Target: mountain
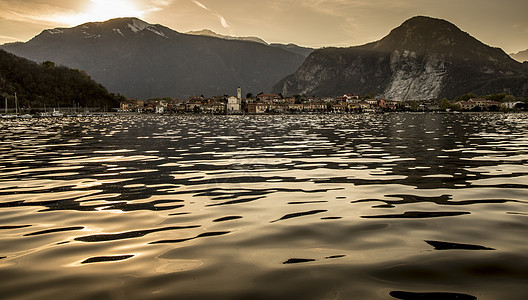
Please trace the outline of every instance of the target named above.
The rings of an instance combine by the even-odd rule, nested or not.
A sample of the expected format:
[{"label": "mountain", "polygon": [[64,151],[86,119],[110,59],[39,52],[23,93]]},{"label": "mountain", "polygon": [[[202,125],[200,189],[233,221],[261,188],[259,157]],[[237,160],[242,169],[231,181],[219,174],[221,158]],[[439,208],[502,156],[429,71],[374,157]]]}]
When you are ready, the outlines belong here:
[{"label": "mountain", "polygon": [[521,51],[517,53],[514,53],[510,54],[511,57],[516,60],[520,62],[527,61],[528,61],[528,48],[527,50]]},{"label": "mountain", "polygon": [[314,51],[297,71],[276,84],[273,90],[286,95],[303,94],[321,96],[334,96],[352,92],[362,94],[371,93],[383,98],[396,100],[427,99],[446,97],[451,98],[470,92],[484,94],[507,91],[520,96],[528,96],[528,67],[515,61],[500,49],[487,46],[447,21],[428,17],[418,16],[405,21],[402,25],[394,29],[385,37],[379,41],[360,46],[345,48],[327,48]]},{"label": "mountain", "polygon": [[61,65],[84,70],[95,80],[105,86],[109,91],[130,97],[143,98],[166,96],[185,98],[196,95],[215,95],[234,94],[238,86],[250,93],[269,92],[274,84],[297,69],[306,57],[259,43],[184,34],[175,31],[161,25],[153,25],[136,18],[120,18],[98,23],[88,23],[72,28],[61,28],[46,30],[26,43],[6,44],[1,47],[17,55],[39,62],[50,60]]},{"label": "mountain", "polygon": [[297,54],[307,57],[310,53],[316,50],[312,48],[302,47],[291,43],[289,44],[285,44],[275,43],[269,44],[261,38],[249,36],[250,37],[240,37],[221,35],[214,32],[208,29],[205,29],[197,31],[190,31],[185,34],[188,34],[212,37],[229,40],[249,41],[263,44],[278,48]]},{"label": "mountain", "polygon": [[16,92],[21,107],[30,107],[37,108],[62,106],[101,107],[118,107],[119,105],[103,86],[93,81],[87,74],[82,71],[70,69],[65,67],[55,66],[52,62],[47,62],[40,64],[18,57],[3,50],[0,50],[0,95],[2,99],[7,98],[12,98]]},{"label": "mountain", "polygon": [[269,46],[280,48],[293,53],[299,54],[305,57],[307,57],[316,49],[306,47],[302,47],[291,43],[289,44],[285,44],[273,43]]},{"label": "mountain", "polygon": [[186,32],[186,34],[214,37],[217,38],[229,40],[248,41],[255,42],[263,44],[268,45],[268,43],[261,39],[257,37],[239,37],[223,35],[218,34],[208,29],[202,29],[204,30]]}]

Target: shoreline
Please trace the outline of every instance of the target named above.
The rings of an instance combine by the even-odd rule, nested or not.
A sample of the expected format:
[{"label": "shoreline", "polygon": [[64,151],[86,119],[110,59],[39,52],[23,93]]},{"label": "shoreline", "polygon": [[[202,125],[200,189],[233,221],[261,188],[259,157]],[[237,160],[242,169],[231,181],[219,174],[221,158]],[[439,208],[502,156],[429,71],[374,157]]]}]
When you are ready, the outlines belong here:
[{"label": "shoreline", "polygon": [[499,111],[483,111],[479,112],[467,111],[453,111],[449,112],[443,111],[390,111],[388,112],[352,112],[346,113],[324,112],[313,112],[291,113],[255,113],[233,114],[188,113],[164,113],[160,114],[156,113],[120,112],[111,112],[95,114],[84,114],[74,115],[52,116],[27,115],[1,114],[0,116],[0,120],[38,119],[50,119],[73,118],[90,118],[105,117],[128,116],[140,116],[163,117],[190,116],[208,116],[219,117],[224,116],[228,117],[257,116],[277,116],[281,115],[286,116],[303,116],[326,115],[344,116],[345,115],[373,115],[396,114],[468,114],[527,114],[528,111],[509,111],[505,112]]}]

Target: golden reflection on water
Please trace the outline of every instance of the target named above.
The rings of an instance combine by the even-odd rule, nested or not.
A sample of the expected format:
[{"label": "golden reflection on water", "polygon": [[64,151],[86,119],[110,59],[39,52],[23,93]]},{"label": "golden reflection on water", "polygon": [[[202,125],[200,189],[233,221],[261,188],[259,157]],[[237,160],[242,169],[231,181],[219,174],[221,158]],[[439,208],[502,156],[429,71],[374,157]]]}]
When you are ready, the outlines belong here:
[{"label": "golden reflection on water", "polygon": [[528,116],[524,114],[390,114],[380,115],[236,116],[124,116],[0,121],[0,251],[0,293],[6,298],[32,299],[57,298],[89,299],[93,298],[160,299],[391,299],[399,297],[431,296],[430,291],[446,299],[476,296],[480,299],[523,299],[528,281],[528,246],[521,242],[528,233]]}]

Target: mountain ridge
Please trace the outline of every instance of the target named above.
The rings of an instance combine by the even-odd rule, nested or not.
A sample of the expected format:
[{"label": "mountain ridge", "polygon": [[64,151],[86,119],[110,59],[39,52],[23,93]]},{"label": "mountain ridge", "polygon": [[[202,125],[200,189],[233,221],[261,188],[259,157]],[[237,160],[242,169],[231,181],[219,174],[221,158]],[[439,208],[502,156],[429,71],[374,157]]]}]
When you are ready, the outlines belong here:
[{"label": "mountain ridge", "polygon": [[422,16],[417,16],[405,21],[380,40],[363,45],[344,48],[330,47],[316,50],[295,45],[267,44],[244,40],[230,40],[220,35],[213,37],[181,33],[159,24],[150,24],[137,18],[119,18],[101,22],[90,22],[70,28],[57,28],[44,30],[28,42],[4,44],[1,48],[23,57],[39,62],[48,60],[76,69],[82,69],[113,92],[139,98],[170,96],[183,98],[200,94],[213,95],[231,94],[239,85],[245,91],[254,93],[270,91],[286,95],[301,94],[329,96],[347,93],[373,94],[394,100],[452,97],[468,92],[508,92],[525,95],[528,88],[526,81],[528,65],[518,63],[500,49],[487,46],[446,20]]},{"label": "mountain ridge", "polygon": [[262,39],[258,37],[252,36],[242,37],[223,35],[217,33],[209,29],[204,29],[196,31],[189,31],[185,33],[187,34],[205,36],[223,39],[232,40],[246,41],[251,42],[255,42],[282,49],[292,53],[299,54],[305,57],[307,57],[310,53],[314,51],[315,49],[307,47],[299,46],[295,44],[291,43],[287,44],[275,43],[268,43]]},{"label": "mountain ridge", "polygon": [[528,90],[528,68],[515,61],[499,48],[489,47],[448,21],[424,16],[418,16],[407,20],[380,40],[363,45],[345,48],[327,48],[314,51],[296,72],[288,76],[275,85],[273,91],[284,95],[303,94],[321,96],[334,96],[352,92],[363,94],[372,93],[384,98],[395,100],[419,100],[443,97],[451,98],[470,92],[482,94],[507,91],[525,96]]},{"label": "mountain ridge", "polygon": [[49,60],[61,65],[84,70],[96,80],[106,86],[108,90],[131,97],[140,98],[167,96],[184,98],[199,95],[221,95],[234,93],[238,86],[251,93],[269,92],[275,83],[298,68],[304,60],[303,56],[274,47],[245,41],[228,40],[184,34],[158,24],[154,25],[136,18],[118,18],[102,22],[91,22],[70,28],[58,28],[45,30],[26,43],[7,44],[0,47],[19,56],[38,62]]},{"label": "mountain ridge", "polygon": [[242,37],[223,35],[217,33],[209,29],[201,29],[203,30],[191,31],[186,32],[186,34],[196,35],[203,36],[208,36],[222,39],[233,40],[246,41],[255,42],[267,45],[269,45],[267,42],[260,38],[252,36]]}]

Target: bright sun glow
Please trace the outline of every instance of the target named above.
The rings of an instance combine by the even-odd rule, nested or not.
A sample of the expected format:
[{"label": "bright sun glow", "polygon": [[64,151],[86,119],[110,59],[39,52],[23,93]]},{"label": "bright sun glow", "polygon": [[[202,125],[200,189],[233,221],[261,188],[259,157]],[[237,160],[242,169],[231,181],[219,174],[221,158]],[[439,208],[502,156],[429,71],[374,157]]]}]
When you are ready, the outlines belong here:
[{"label": "bright sun glow", "polygon": [[105,21],[109,19],[123,17],[135,17],[142,18],[144,14],[132,1],[122,0],[90,0],[91,2],[86,11],[81,13],[62,17],[59,21],[69,25],[77,25],[88,22]]}]

